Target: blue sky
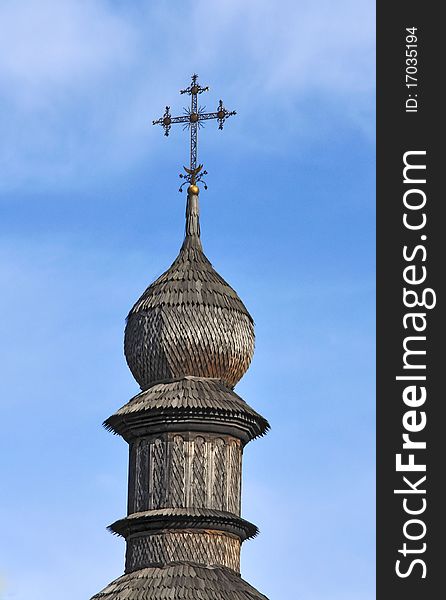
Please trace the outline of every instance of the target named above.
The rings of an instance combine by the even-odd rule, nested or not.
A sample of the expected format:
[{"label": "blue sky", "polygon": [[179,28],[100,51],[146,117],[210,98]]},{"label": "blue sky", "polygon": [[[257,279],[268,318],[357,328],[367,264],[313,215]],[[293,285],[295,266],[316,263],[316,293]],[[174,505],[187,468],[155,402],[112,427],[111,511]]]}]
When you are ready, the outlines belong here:
[{"label": "blue sky", "polygon": [[199,156],[209,172],[209,190],[201,194],[202,239],[208,257],[244,300],[256,323],[256,353],[251,367],[236,390],[272,423],[270,435],[247,446],[244,463],[243,516],[260,526],[261,536],[243,545],[241,574],[272,600],[287,598],[311,600],[371,600],[374,595],[374,3],[368,0],[274,2],[267,0],[125,2],[118,0],[4,0],[0,5],[0,178],[1,380],[2,545],[0,551],[0,597],[4,600],[47,600],[88,598],[123,572],[124,544],[104,530],[126,511],[127,445],[101,428],[101,422],[138,391],[126,366],[122,348],[124,318],[135,299],[175,258],[183,237],[185,196],[177,192],[179,173],[188,156],[188,135],[179,128],[167,139],[149,123],[162,114],[166,103],[179,115],[186,99],[178,94],[195,70],[211,90],[199,99],[212,111],[221,97],[228,108],[238,110],[220,133],[213,122],[200,131]]}]

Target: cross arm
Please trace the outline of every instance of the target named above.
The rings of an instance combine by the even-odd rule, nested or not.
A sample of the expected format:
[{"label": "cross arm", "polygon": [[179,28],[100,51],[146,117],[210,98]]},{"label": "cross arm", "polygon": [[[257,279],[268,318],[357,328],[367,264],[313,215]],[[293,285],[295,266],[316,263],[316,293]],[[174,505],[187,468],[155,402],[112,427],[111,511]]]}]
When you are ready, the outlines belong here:
[{"label": "cross arm", "polygon": [[163,135],[168,136],[172,123],[186,123],[191,121],[189,115],[185,115],[176,117],[172,117],[170,113],[170,107],[167,106],[164,114],[161,118],[152,121],[152,124],[155,125],[159,124],[163,126],[165,134]]},{"label": "cross arm", "polygon": [[[169,118],[170,124],[177,123],[183,123],[190,122],[190,118],[189,115],[183,115],[185,116],[171,117]],[[153,125],[160,124],[164,124],[164,118],[161,118],[157,120],[152,121]]]},{"label": "cross arm", "polygon": [[199,121],[206,120],[217,119],[219,123],[219,129],[223,129],[223,124],[227,118],[236,114],[236,111],[229,111],[223,107],[221,100],[217,112],[205,113],[199,113]]}]

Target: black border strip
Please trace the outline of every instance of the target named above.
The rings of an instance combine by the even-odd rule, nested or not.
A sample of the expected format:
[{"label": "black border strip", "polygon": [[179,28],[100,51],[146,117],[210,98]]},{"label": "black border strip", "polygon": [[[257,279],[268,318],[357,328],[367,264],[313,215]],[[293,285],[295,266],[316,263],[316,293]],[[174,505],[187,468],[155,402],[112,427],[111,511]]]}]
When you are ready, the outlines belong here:
[{"label": "black border strip", "polygon": [[[441,95],[445,70],[443,66],[446,26],[440,15],[441,3],[397,0],[386,2],[377,2],[377,595],[378,599],[426,600],[443,597],[444,545],[446,538],[443,488],[446,454],[446,420],[444,406],[446,402],[442,376],[446,369],[444,302],[445,221],[442,215],[446,200],[442,182],[446,170],[443,166],[442,132],[445,128],[444,101]],[[434,308],[404,306],[403,287],[416,291],[421,298],[423,289],[430,288],[435,292],[436,304]],[[426,193],[426,205],[416,210],[404,208],[404,195],[409,189],[421,190],[405,197],[407,202],[421,200]],[[426,449],[411,450],[403,447],[403,433],[409,434],[411,440],[426,444]],[[426,471],[397,471],[398,453],[403,464],[426,465]],[[412,223],[420,223],[424,212],[427,224],[422,229],[410,229],[402,223],[405,211]],[[409,169],[404,183],[404,154],[415,151],[427,154],[406,154],[408,164],[426,165],[426,170]],[[414,332],[414,321],[420,328],[424,323],[423,318],[406,317],[406,329],[403,317],[412,312],[425,313],[425,331]],[[404,280],[404,268],[415,267],[406,272],[406,279],[419,278],[423,273],[423,265],[426,269],[426,281],[411,285]],[[415,48],[406,40],[407,28],[417,27]],[[427,354],[408,354],[404,363],[404,339],[408,348],[424,351]],[[396,380],[397,376],[425,376],[426,380]],[[426,400],[417,406],[416,398],[422,395],[421,387],[426,387]],[[402,393],[410,386],[414,386],[416,397],[406,392],[406,403]],[[408,260],[402,253],[406,245],[406,256],[415,256]],[[406,60],[414,57],[416,49],[416,63]],[[407,339],[418,335],[427,339]],[[416,78],[406,80],[406,73]],[[413,295],[405,298],[408,305]]]}]

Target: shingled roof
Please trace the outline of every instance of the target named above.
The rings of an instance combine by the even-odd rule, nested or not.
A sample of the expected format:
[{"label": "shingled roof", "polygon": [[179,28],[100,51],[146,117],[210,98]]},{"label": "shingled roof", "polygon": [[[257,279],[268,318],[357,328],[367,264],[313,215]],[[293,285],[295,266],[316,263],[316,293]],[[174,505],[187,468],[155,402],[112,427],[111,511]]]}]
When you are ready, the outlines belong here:
[{"label": "shingled roof", "polygon": [[90,600],[225,600],[269,600],[245,581],[236,573],[228,568],[218,567],[207,567],[190,563],[180,563],[166,566],[162,568],[150,567],[129,573],[122,576],[111,583],[103,590]]},{"label": "shingled roof", "polygon": [[230,387],[234,386],[248,369],[254,350],[254,337],[253,320],[237,294],[221,276],[215,271],[203,252],[200,237],[198,218],[198,197],[189,195],[186,212],[186,236],[178,257],[167,271],[151,284],[133,306],[127,318],[124,347],[128,366],[143,390],[154,382],[188,375],[221,379]]},{"label": "shingled roof", "polygon": [[204,529],[228,531],[240,537],[243,541],[255,537],[258,533],[258,528],[253,524],[229,512],[209,509],[187,507],[189,508],[164,508],[135,513],[117,521],[108,527],[110,531],[121,536],[126,537],[130,534],[145,532],[153,530],[178,529]]},{"label": "shingled roof", "polygon": [[169,423],[187,422],[191,424],[197,421],[201,423],[211,422],[224,422],[230,418],[233,425],[237,425],[244,434],[245,441],[264,435],[269,428],[268,422],[245,402],[240,396],[223,384],[220,380],[191,377],[185,377],[177,380],[155,384],[137,395],[104,422],[105,428],[125,437],[132,437],[143,430],[147,431],[163,424],[167,427]]}]

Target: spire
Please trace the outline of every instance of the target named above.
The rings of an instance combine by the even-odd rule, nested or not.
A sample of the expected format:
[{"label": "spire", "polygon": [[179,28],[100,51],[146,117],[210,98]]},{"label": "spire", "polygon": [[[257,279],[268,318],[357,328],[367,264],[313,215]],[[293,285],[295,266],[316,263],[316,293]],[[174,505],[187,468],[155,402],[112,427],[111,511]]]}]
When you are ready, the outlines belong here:
[{"label": "spire", "polygon": [[200,237],[199,208],[199,200],[198,193],[194,194],[189,189],[188,192],[186,208],[185,243],[194,245],[202,249]]}]

